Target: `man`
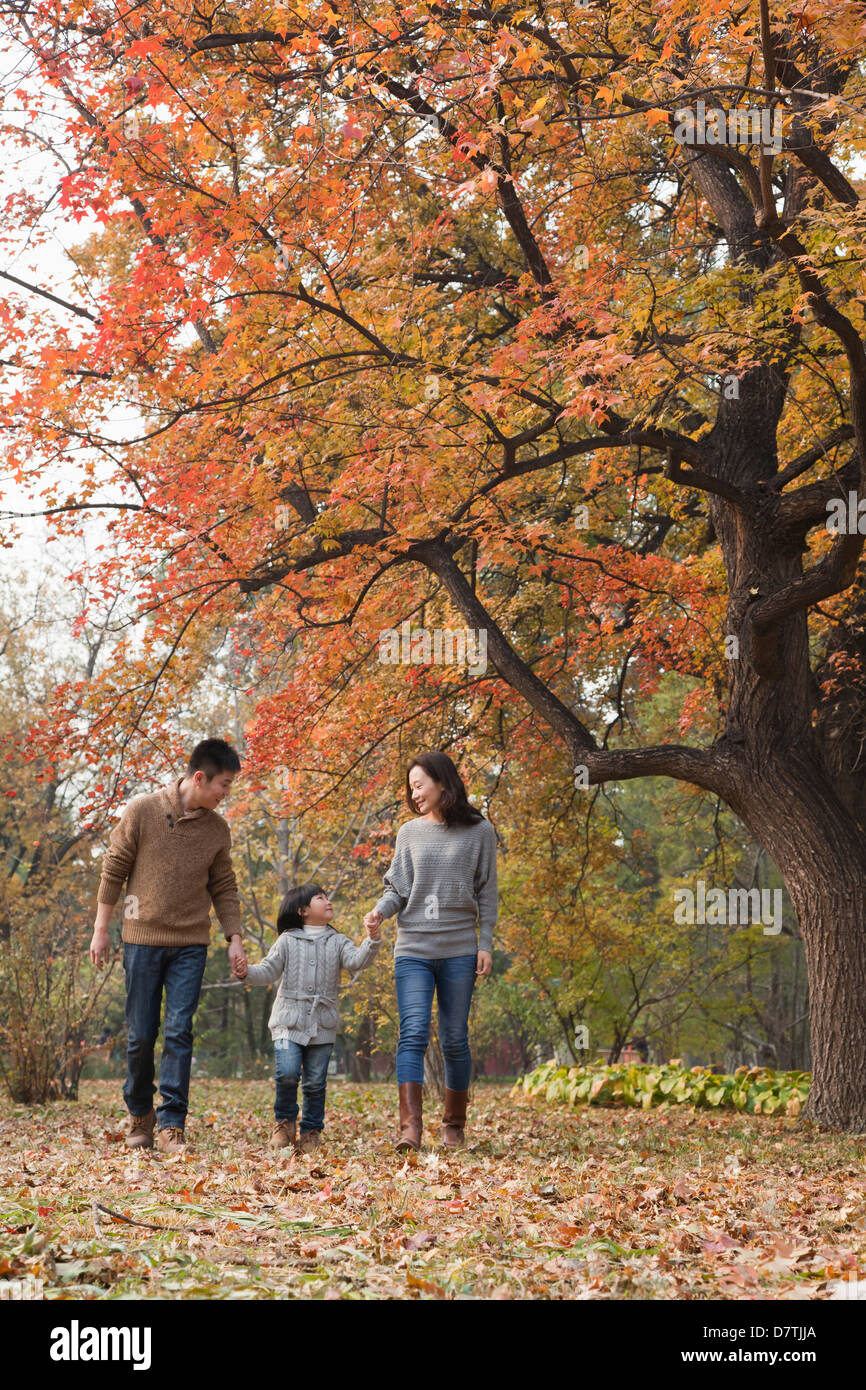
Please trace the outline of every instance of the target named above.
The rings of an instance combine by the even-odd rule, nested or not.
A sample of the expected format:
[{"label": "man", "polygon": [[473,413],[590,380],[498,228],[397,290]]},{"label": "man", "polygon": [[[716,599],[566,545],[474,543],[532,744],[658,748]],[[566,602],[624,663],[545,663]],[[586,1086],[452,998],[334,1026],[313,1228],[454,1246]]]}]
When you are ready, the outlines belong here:
[{"label": "man", "polygon": [[[113,833],[103,860],[90,958],[100,971],[110,956],[108,923],[126,881],[122,932],[128,1033],[127,1076],[123,1091],[130,1121],[125,1143],[131,1148],[153,1147],[155,1124],[159,1151],[176,1152],[184,1148],[192,1049],[192,1020],[199,998],[211,929],[210,910],[213,905],[229,945],[229,965],[246,964],[241,942],[240,905],[231,859],[231,837],[227,822],[215,812],[242,766],[236,750],[222,739],[208,739],[195,746],[184,776],[154,793],[131,799]],[[154,1047],[160,1024],[163,989],[166,995],[159,1083],[162,1103],[154,1113]]]}]

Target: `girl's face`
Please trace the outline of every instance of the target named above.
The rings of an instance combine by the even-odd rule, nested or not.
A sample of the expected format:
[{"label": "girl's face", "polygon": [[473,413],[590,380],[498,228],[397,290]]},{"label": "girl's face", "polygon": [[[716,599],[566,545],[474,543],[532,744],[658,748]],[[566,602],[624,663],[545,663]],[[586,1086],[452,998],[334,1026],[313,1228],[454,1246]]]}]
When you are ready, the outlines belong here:
[{"label": "girl's face", "polygon": [[436,810],[442,797],[443,789],[442,784],[435,780],[421,766],[415,766],[409,772],[409,786],[414,803],[417,809],[422,816]]},{"label": "girl's face", "polygon": [[309,906],[300,908],[299,914],[304,922],[310,925],[325,925],[332,919],[334,912],[334,907],[325,893],[318,893],[312,897]]}]

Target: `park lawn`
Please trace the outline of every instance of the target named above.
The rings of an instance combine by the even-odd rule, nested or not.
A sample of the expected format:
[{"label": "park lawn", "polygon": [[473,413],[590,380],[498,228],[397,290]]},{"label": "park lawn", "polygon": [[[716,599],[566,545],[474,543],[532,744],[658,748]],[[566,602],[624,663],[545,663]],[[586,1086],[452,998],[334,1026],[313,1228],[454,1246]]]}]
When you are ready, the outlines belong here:
[{"label": "park lawn", "polygon": [[800,1120],[691,1110],[555,1109],[501,1085],[479,1084],[471,1109],[468,1149],[454,1155],[432,1146],[440,1110],[426,1101],[428,1127],[422,1152],[407,1159],[393,1150],[397,1087],[330,1080],[325,1144],[313,1159],[269,1152],[272,1088],[268,1081],[195,1080],[187,1133],[194,1146],[181,1157],[129,1152],[123,1145],[124,1111],[118,1081],[84,1081],[80,1100],[29,1108],[0,1100],[0,1277],[41,1279],[50,1299],[160,1298],[643,1299],[819,1299],[843,1296],[855,1275],[866,1281],[866,1138],[824,1134]]}]

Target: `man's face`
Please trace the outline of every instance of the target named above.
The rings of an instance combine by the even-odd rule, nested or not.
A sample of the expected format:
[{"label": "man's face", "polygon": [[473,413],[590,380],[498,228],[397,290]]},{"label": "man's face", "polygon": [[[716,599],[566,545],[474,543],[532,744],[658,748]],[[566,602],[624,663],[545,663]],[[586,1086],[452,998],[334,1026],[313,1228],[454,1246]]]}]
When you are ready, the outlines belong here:
[{"label": "man's face", "polygon": [[202,771],[194,773],[194,781],[196,785],[198,805],[206,809],[215,810],[228,794],[236,774],[232,772],[217,773],[210,781]]}]

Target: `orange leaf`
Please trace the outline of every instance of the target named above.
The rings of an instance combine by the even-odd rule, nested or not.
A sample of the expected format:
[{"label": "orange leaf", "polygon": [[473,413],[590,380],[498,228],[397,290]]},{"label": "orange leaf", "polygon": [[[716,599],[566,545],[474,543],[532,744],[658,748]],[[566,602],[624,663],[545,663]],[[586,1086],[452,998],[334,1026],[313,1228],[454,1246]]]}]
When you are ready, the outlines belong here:
[{"label": "orange leaf", "polygon": [[437,1298],[447,1298],[449,1293],[440,1285],[434,1282],[420,1278],[408,1271],[406,1278],[409,1287],[415,1288],[431,1294]]}]

